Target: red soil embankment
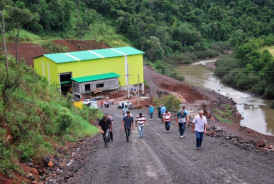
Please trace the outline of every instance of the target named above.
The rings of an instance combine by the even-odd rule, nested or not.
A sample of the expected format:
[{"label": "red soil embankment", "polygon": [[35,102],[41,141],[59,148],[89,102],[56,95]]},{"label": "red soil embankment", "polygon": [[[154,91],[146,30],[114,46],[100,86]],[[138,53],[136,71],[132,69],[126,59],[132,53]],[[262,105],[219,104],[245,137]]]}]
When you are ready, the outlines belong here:
[{"label": "red soil embankment", "polygon": [[[80,41],[78,40],[54,40],[52,42],[58,45],[67,47],[68,48],[68,52],[74,51],[89,50],[100,49],[104,48],[108,48],[110,47],[101,42],[99,42],[92,40],[86,40],[82,41],[82,44],[80,49],[79,47]],[[18,56],[19,60],[22,58],[24,58],[28,66],[33,66],[33,58],[40,56],[46,53],[46,49],[41,46],[37,44],[29,43],[20,43],[18,47]],[[7,48],[8,54],[12,55],[12,56],[16,57],[16,51],[15,44],[13,43],[7,43]],[[4,49],[3,48],[3,44],[0,44],[0,48]]]},{"label": "red soil embankment", "polygon": [[[33,66],[33,58],[45,54],[45,51],[43,47],[39,45],[30,43],[20,43],[18,47],[18,59],[24,58],[28,66]],[[7,43],[7,48],[8,54],[12,55],[12,56],[16,57],[16,51],[15,44],[13,43]],[[0,48],[4,49],[3,48],[3,44],[0,44]]]}]

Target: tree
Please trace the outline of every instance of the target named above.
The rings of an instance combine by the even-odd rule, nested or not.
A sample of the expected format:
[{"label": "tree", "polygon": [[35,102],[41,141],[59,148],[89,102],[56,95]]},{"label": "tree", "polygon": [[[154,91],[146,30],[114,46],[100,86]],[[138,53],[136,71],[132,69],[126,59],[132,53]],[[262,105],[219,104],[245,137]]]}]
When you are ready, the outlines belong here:
[{"label": "tree", "polygon": [[8,6],[8,14],[9,26],[12,32],[13,32],[15,44],[16,52],[16,62],[18,62],[18,49],[20,38],[19,39],[20,29],[23,25],[28,23],[32,21],[33,19],[34,18],[32,13],[27,9],[23,9],[16,7],[12,6]]},{"label": "tree", "polygon": [[164,51],[158,38],[153,36],[151,36],[149,40],[147,42],[147,48],[146,52],[149,57],[150,60],[155,61],[159,59],[162,59],[164,55]]},{"label": "tree", "polygon": [[82,40],[84,36],[90,29],[88,25],[84,22],[80,22],[82,23],[77,23],[76,26],[76,36],[80,37],[80,46],[79,46],[81,49],[82,41]]},{"label": "tree", "polygon": [[4,29],[6,29],[5,22],[5,17],[4,19],[5,15],[4,16],[5,12],[5,4],[4,0],[2,0],[2,10],[0,12],[2,20],[1,24],[0,22],[0,27],[2,34],[3,38],[4,52],[4,58],[6,70],[6,74],[8,78],[9,72],[9,68],[7,56],[7,52],[6,39],[5,34],[6,30]]}]

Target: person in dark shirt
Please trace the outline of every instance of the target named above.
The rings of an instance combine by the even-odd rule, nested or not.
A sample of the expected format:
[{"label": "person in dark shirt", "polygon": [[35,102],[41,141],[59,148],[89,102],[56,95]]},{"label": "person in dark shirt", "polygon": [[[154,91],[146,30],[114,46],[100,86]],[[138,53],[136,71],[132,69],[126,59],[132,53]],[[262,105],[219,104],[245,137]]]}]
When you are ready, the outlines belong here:
[{"label": "person in dark shirt", "polygon": [[158,120],[161,120],[161,105],[159,105],[158,109],[157,107],[158,113]]},{"label": "person in dark shirt", "polygon": [[121,128],[122,130],[124,129],[126,134],[126,138],[127,142],[129,142],[129,138],[131,131],[131,127],[133,131],[134,129],[134,124],[133,117],[131,116],[129,111],[126,112],[127,115],[125,116],[123,116],[123,120],[121,124]]},{"label": "person in dark shirt", "polygon": [[99,121],[98,126],[98,127],[102,133],[105,145],[105,147],[108,147],[107,143],[108,143],[109,134],[109,130],[110,132],[112,128],[112,124],[110,120],[111,119],[108,119],[107,115],[104,115],[102,119]]},{"label": "person in dark shirt", "polygon": [[[109,141],[113,142],[113,129],[110,129],[109,134],[109,140],[108,143]],[[106,113],[105,116],[106,114],[107,118],[111,121],[111,125],[113,128],[113,122],[114,124],[113,118]]]}]

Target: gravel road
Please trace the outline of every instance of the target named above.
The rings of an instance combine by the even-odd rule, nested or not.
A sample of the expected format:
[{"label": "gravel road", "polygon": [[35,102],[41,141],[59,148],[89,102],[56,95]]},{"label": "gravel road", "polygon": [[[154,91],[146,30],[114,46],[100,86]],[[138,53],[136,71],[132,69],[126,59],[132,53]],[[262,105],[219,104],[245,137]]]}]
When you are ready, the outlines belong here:
[{"label": "gravel road", "polygon": [[[140,140],[136,127],[130,137],[130,142],[126,142],[124,131],[120,130],[121,126],[122,111],[114,107],[102,111],[107,112],[114,118],[114,142],[110,143],[107,149],[104,146],[102,137],[95,146],[94,150],[87,162],[83,166],[83,170],[79,178],[78,183],[86,184],[95,183],[115,183],[119,184],[126,183],[138,183],[142,184],[147,183],[212,183],[273,183],[274,162],[273,155],[252,151],[245,151],[225,140],[205,136],[203,144],[204,150],[195,150],[195,136],[188,127],[185,133],[185,137],[181,139],[174,121],[171,123],[171,133],[164,132],[164,126],[155,116],[153,121],[148,121],[148,126],[145,127],[144,138]],[[146,114],[146,110],[131,110],[134,117],[140,112]]]}]

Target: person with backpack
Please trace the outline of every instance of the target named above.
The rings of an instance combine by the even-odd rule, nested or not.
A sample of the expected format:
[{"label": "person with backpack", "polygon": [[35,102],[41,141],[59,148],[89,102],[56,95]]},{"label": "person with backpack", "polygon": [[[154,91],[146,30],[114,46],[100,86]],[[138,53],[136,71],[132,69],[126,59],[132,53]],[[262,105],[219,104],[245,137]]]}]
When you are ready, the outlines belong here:
[{"label": "person with backpack", "polygon": [[167,109],[163,115],[163,121],[165,124],[165,126],[166,132],[170,133],[170,124],[172,121],[172,117],[170,111],[169,113]]},{"label": "person with backpack", "polygon": [[147,122],[145,116],[143,115],[141,114],[143,113],[139,113],[139,116],[136,117],[136,121],[135,122],[137,128],[138,126],[140,138],[143,138],[144,126],[147,126]]},{"label": "person with backpack", "polygon": [[109,131],[112,129],[112,125],[111,122],[107,117],[105,114],[101,120],[100,120],[98,124],[98,128],[99,128],[103,136],[104,141],[105,145],[105,147],[108,147],[107,143],[108,144],[109,135]]},{"label": "person with backpack", "polygon": [[180,136],[181,138],[185,137],[182,135],[184,135],[185,127],[187,122],[186,121],[187,116],[186,111],[185,113],[183,109],[179,109],[181,110],[176,114],[176,123],[177,127],[179,127]]},{"label": "person with backpack", "polygon": [[129,138],[131,131],[131,129],[134,130],[134,121],[132,116],[131,116],[129,111],[126,112],[127,115],[125,116],[123,116],[123,120],[121,124],[121,129],[124,130],[125,130],[126,135],[126,139],[128,143],[129,142]]}]

